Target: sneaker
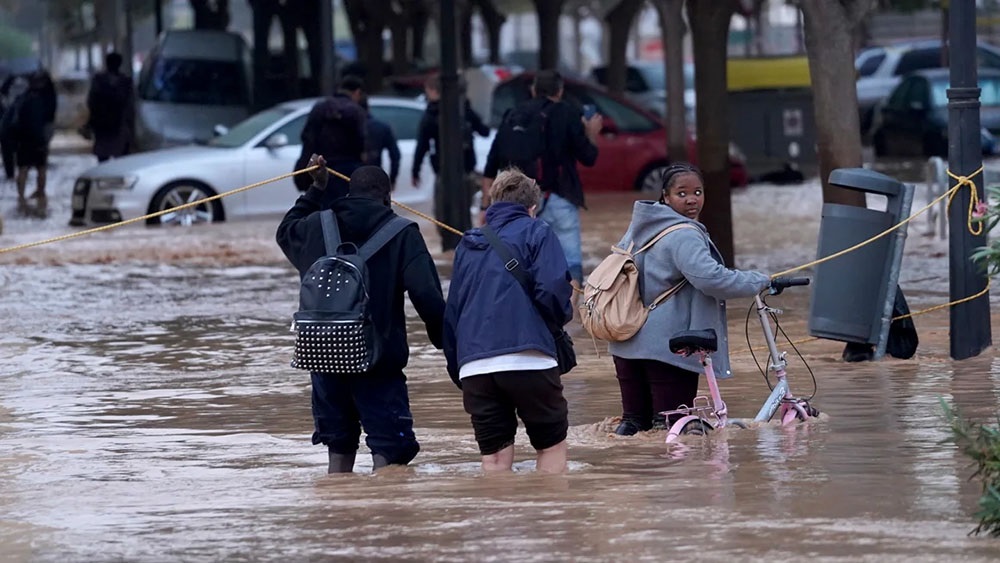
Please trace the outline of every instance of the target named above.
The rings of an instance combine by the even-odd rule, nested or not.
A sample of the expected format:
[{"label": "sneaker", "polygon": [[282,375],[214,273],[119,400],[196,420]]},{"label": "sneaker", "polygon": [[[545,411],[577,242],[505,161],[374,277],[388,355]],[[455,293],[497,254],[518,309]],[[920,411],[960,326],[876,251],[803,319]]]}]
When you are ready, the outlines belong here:
[{"label": "sneaker", "polygon": [[622,436],[632,436],[642,430],[639,424],[633,420],[629,419],[623,419],[616,429],[614,434]]}]

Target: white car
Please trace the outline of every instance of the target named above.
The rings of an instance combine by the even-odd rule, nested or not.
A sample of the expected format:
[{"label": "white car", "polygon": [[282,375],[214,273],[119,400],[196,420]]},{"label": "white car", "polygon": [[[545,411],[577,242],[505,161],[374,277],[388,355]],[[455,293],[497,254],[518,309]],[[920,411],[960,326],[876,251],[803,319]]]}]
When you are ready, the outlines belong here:
[{"label": "white car", "polygon": [[[77,180],[73,190],[71,225],[124,221],[292,172],[301,151],[300,135],[308,114],[317,99],[305,99],[279,104],[250,117],[207,144],[178,147],[131,155],[103,163],[84,172]],[[368,99],[372,116],[389,124],[395,132],[401,154],[400,171],[392,198],[404,204],[413,205],[433,200],[433,174],[427,157],[423,163],[421,188],[413,188],[410,179],[417,134],[425,103],[417,100],[374,96]],[[257,216],[285,214],[300,194],[290,177],[210,203],[163,215],[148,222],[187,225]],[[475,137],[478,167],[484,166],[492,140],[492,132],[489,138]],[[388,156],[383,154],[383,167],[388,171]]]}]

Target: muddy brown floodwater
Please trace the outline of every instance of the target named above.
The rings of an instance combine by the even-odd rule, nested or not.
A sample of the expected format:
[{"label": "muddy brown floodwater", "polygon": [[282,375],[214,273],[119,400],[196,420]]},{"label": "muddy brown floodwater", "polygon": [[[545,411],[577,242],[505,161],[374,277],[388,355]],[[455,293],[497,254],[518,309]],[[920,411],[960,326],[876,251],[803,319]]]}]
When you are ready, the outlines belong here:
[{"label": "muddy brown floodwater", "polygon": [[[1000,558],[1000,542],[970,535],[978,492],[967,461],[948,440],[938,401],[945,399],[977,419],[995,416],[1000,395],[1000,363],[993,350],[961,363],[948,360],[948,316],[945,310],[916,318],[922,344],[915,360],[846,365],[839,360],[841,344],[818,341],[799,346],[819,384],[814,403],[823,413],[819,420],[783,428],[770,425],[694,437],[667,448],[661,432],[620,439],[609,433],[620,407],[611,361],[575,328],[581,365],[564,379],[570,407],[570,472],[557,477],[534,474],[526,439],[520,433],[515,474],[488,478],[479,474],[477,449],[459,394],[445,375],[442,356],[429,345],[411,309],[409,386],[421,452],[411,466],[370,475],[367,455],[359,456],[359,475],[327,476],[325,450],[310,444],[309,377],[287,366],[293,342],[287,326],[296,305],[297,278],[273,243],[274,219],[188,229],[128,228],[0,257],[0,559],[7,561],[423,560],[612,561],[644,560],[767,561],[801,559],[828,561],[988,561]],[[814,259],[819,204],[817,187],[753,187],[734,196],[739,265],[774,271]],[[901,283],[914,310],[948,300],[946,243],[921,235],[922,222],[911,230]],[[752,418],[768,391],[742,341],[747,299],[729,303],[736,378],[722,384],[732,414]],[[596,263],[624,229],[631,203],[628,196],[593,198],[584,222],[588,267]],[[795,288],[770,302],[785,309],[782,326],[793,340],[806,337],[809,291]],[[16,223],[0,247],[66,231],[58,227],[38,232]],[[793,389],[809,395],[813,383],[801,360],[793,354],[789,365]]]}]

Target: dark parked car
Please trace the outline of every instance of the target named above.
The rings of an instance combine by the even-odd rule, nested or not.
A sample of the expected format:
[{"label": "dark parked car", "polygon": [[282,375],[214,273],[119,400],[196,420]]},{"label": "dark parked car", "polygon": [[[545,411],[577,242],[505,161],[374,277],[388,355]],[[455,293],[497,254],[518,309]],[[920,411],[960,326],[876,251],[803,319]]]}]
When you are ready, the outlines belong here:
[{"label": "dark parked car", "polygon": [[[894,90],[876,118],[873,142],[876,156],[948,156],[948,127],[947,90],[949,86],[949,71],[945,69],[929,69],[915,72],[906,76]],[[995,149],[994,135],[1000,134],[1000,70],[979,69],[979,85],[981,89],[981,108],[980,113],[984,154],[991,154]]]},{"label": "dark parked car", "polygon": [[[658,190],[663,169],[673,160],[696,160],[695,140],[689,138],[687,154],[676,157],[667,156],[667,132],[658,118],[633,102],[614,95],[590,83],[567,79],[565,83],[564,99],[573,105],[594,104],[604,120],[604,128],[598,142],[599,155],[593,167],[578,166],[585,191],[633,190]],[[490,123],[492,127],[497,128],[505,111],[530,98],[530,87],[534,74],[524,73],[499,84],[494,90]],[[730,162],[731,186],[744,186],[749,182],[744,160],[735,147],[731,147]]]}]

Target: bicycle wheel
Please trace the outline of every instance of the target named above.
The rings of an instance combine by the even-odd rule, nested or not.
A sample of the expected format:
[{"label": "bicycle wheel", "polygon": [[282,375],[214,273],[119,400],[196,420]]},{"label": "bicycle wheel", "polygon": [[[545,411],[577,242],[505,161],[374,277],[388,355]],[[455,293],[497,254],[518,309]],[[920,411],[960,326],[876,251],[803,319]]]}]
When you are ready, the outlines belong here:
[{"label": "bicycle wheel", "polygon": [[686,435],[703,436],[709,433],[713,428],[709,422],[699,419],[697,420],[693,420],[687,423],[682,429],[680,435]]}]

